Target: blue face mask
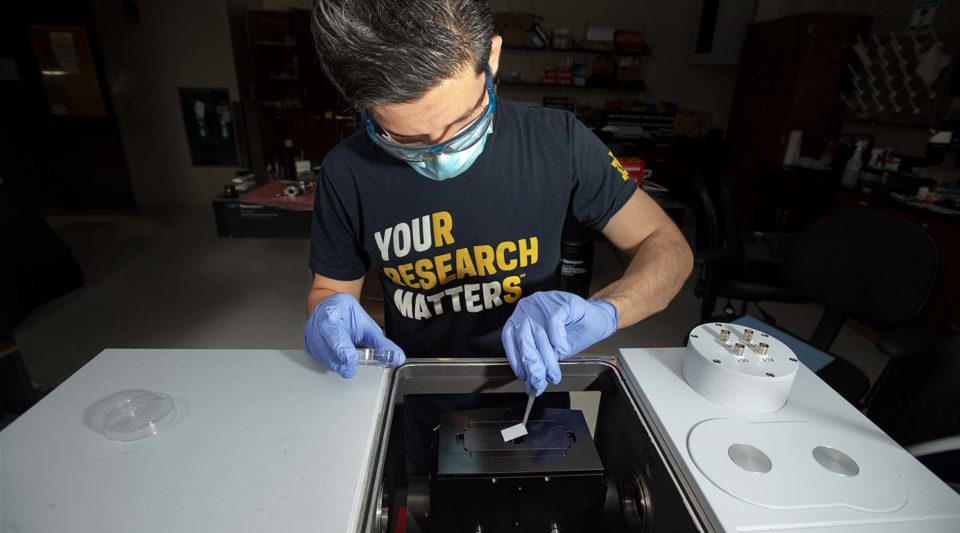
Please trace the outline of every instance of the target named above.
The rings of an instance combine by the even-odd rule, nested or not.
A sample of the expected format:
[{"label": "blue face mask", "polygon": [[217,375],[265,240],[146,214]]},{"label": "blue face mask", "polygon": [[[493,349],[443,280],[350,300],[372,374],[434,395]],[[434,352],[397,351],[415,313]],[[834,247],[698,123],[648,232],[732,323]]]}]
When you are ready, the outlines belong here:
[{"label": "blue face mask", "polygon": [[440,181],[456,177],[468,169],[479,156],[485,146],[486,138],[492,131],[492,122],[496,106],[496,99],[492,83],[492,75],[488,67],[486,73],[485,88],[488,98],[488,102],[483,114],[447,141],[434,145],[419,143],[402,144],[395,141],[385,132],[377,126],[369,112],[364,113],[367,132],[372,141],[391,155],[406,162],[417,172],[427,178]]},{"label": "blue face mask", "polygon": [[488,135],[493,132],[491,124],[478,140],[469,147],[458,152],[450,153],[441,153],[429,160],[416,162],[408,161],[408,165],[423,176],[437,181],[441,181],[455,177],[463,173],[472,165],[482,152]]}]

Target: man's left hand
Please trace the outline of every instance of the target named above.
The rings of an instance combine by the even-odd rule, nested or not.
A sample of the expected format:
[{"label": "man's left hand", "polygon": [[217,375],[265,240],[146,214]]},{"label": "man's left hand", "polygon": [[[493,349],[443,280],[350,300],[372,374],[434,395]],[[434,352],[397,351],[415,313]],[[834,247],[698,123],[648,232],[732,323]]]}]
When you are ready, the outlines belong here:
[{"label": "man's left hand", "polygon": [[543,291],[521,299],[502,331],[502,340],[509,363],[518,378],[525,381],[528,393],[534,390],[538,396],[544,391],[548,383],[557,384],[561,378],[559,362],[612,335],[618,329],[618,311],[614,305],[602,299],[585,300],[574,294],[561,291]]}]

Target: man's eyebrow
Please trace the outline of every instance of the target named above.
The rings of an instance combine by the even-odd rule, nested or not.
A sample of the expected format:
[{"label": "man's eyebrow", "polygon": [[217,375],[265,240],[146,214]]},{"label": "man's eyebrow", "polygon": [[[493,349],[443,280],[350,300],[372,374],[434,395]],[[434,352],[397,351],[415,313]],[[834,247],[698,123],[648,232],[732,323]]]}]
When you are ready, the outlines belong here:
[{"label": "man's eyebrow", "polygon": [[[471,109],[467,111],[457,119],[447,125],[448,127],[461,122],[471,117],[482,104],[487,94],[486,88],[478,100]],[[425,136],[429,134],[399,134],[390,133],[391,137],[405,138]]]},{"label": "man's eyebrow", "polygon": [[458,119],[451,123],[452,124],[466,120],[470,118],[475,112],[480,105],[478,102],[473,108],[467,111],[462,115]]}]

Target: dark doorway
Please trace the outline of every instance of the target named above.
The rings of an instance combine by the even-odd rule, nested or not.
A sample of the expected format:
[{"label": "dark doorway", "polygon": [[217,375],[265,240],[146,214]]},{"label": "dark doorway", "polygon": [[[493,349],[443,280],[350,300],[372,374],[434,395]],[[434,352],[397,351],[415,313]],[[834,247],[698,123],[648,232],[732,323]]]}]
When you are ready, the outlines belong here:
[{"label": "dark doorway", "polygon": [[17,201],[49,212],[132,211],[136,208],[125,159],[89,8],[85,2],[65,0],[13,0],[0,3],[0,162],[0,178]]}]

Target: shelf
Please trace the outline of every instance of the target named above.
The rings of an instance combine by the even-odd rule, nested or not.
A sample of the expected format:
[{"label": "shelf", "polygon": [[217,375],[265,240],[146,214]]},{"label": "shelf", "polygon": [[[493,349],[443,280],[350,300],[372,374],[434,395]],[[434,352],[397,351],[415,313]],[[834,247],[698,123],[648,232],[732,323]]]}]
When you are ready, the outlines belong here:
[{"label": "shelf", "polygon": [[259,47],[278,48],[295,48],[297,43],[293,42],[269,41],[261,41],[254,44]]},{"label": "shelf", "polygon": [[541,48],[530,46],[504,46],[504,50],[512,50],[538,52],[558,54],[585,53],[586,54],[605,54],[621,56],[630,56],[635,57],[651,55],[651,50],[645,45],[644,49],[640,50],[605,50],[584,48],[551,49],[545,48]]},{"label": "shelf", "polygon": [[629,92],[641,92],[646,90],[645,83],[641,81],[636,87],[629,88],[625,87],[609,87],[581,86],[569,85],[549,84],[537,82],[518,82],[500,81],[498,86],[505,87],[530,88],[542,89],[540,88],[566,90],[592,91]]},{"label": "shelf", "polygon": [[926,120],[911,120],[891,118],[882,118],[866,117],[855,115],[839,115],[839,118],[844,121],[870,125],[903,128],[926,129],[924,130],[936,129],[942,120],[936,120],[932,121]]},{"label": "shelf", "polygon": [[296,105],[284,105],[283,101],[269,100],[263,100],[259,102],[260,107],[266,109],[283,111],[286,110],[302,110],[303,108],[302,102],[298,101]]}]

